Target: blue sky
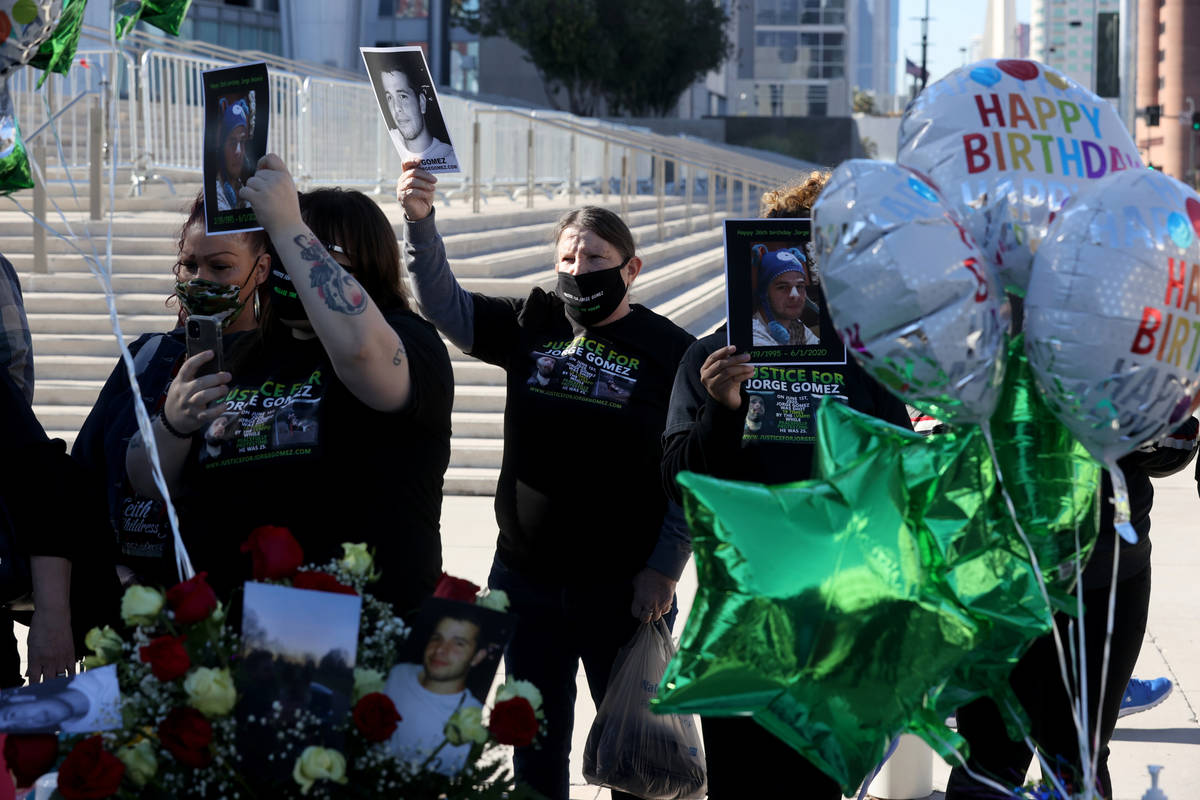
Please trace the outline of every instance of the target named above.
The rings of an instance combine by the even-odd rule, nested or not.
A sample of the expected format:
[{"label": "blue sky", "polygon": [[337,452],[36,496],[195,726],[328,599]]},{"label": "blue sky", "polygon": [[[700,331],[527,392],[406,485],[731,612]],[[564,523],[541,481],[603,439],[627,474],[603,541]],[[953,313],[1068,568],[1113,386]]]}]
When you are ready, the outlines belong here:
[{"label": "blue sky", "polygon": [[[987,0],[929,0],[929,34],[928,65],[930,82],[936,81],[962,64],[963,55],[958,48],[968,46],[971,37],[982,34]],[[920,64],[921,24],[919,20],[924,12],[925,0],[900,0],[900,23],[897,43],[900,61],[899,74],[904,77],[905,56]],[[1015,0],[1017,22],[1030,22],[1030,0]],[[909,85],[907,79],[902,86]]]}]

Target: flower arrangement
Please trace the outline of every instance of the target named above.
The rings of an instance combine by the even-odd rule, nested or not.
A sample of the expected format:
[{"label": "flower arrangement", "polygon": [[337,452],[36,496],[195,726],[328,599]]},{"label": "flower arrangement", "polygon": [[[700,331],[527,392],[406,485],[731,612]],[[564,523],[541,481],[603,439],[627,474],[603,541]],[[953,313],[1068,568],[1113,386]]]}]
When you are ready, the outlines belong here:
[{"label": "flower arrangement", "polygon": [[[332,725],[305,711],[287,711],[276,701],[265,714],[237,713],[241,697],[236,680],[242,638],[202,573],[163,592],[144,586],[131,586],[122,598],[121,615],[128,628],[125,637],[110,627],[89,631],[85,643],[93,652],[84,661],[88,669],[115,664],[121,693],[122,728],[84,737],[46,734],[8,735],[3,752],[19,785],[26,786],[58,765],[58,793],[66,800],[89,798],[372,798],[379,797],[508,798],[537,797],[532,791],[517,787],[498,747],[533,743],[541,720],[541,696],[535,686],[518,680],[501,685],[487,719],[479,708],[462,707],[445,723],[443,743],[420,764],[401,761],[390,752],[387,742],[403,718],[383,689],[409,630],[389,605],[366,593],[366,584],[378,578],[367,546],[346,542],[342,558],[305,567],[302,549],[286,528],[256,528],[241,549],[251,555],[255,580],[323,592],[360,595],[362,601],[350,712]],[[502,592],[483,593],[470,582],[444,575],[434,595],[505,611],[508,604]],[[428,768],[439,750],[468,743],[472,746],[465,768],[451,777]],[[250,737],[258,743],[269,764],[256,763],[242,745]],[[332,740],[341,742],[341,748],[311,743]]]}]

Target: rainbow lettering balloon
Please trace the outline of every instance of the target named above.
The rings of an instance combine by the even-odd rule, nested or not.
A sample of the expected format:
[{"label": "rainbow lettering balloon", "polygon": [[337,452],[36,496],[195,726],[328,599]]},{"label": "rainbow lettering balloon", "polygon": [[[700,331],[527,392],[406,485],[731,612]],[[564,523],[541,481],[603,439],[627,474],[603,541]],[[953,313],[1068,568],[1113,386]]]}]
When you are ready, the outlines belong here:
[{"label": "rainbow lettering balloon", "polygon": [[1033,257],[1049,226],[1068,200],[1104,177],[1143,166],[1135,144],[1111,104],[1066,77],[1037,62],[1026,60],[987,60],[963,67],[927,88],[908,108],[900,125],[898,163],[921,171],[946,190],[946,200],[956,209],[1008,290],[1022,295],[1028,284]]}]

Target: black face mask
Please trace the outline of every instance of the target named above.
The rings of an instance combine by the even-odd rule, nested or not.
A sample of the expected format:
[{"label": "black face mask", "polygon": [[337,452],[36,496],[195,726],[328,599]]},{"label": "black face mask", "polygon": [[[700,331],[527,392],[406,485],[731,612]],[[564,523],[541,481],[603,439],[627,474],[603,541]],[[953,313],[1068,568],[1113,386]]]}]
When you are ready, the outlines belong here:
[{"label": "black face mask", "polygon": [[622,264],[611,268],[575,275],[559,271],[557,278],[557,292],[564,302],[568,318],[579,325],[586,327],[603,321],[618,308],[628,289],[621,273],[631,259],[627,258]]},{"label": "black face mask", "polygon": [[271,307],[279,319],[299,322],[308,320],[308,315],[302,303],[294,290],[291,279],[282,266],[273,264],[270,269],[266,281],[266,285],[271,301]]}]

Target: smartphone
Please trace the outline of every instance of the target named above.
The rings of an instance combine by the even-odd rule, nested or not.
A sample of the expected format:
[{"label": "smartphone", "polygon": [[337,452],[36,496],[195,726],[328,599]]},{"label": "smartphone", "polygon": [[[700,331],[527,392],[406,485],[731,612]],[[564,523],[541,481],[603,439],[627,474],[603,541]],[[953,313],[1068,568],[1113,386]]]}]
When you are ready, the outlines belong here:
[{"label": "smartphone", "polygon": [[185,322],[187,357],[191,357],[207,350],[213,351],[215,357],[200,367],[196,377],[217,373],[223,370],[223,350],[220,320],[212,316],[190,315]]}]

